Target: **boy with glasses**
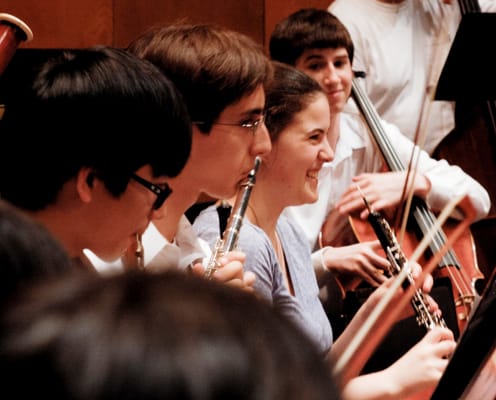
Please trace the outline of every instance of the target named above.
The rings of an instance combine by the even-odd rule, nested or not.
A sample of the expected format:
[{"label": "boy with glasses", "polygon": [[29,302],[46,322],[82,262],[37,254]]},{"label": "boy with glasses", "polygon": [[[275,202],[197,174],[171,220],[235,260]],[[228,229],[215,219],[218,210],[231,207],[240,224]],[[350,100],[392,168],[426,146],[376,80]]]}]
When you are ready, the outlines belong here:
[{"label": "boy with glasses", "polygon": [[[123,50],[106,47],[96,47],[90,49],[67,51],[45,63],[35,79],[30,94],[8,102],[2,122],[2,149],[0,175],[0,196],[46,226],[51,233],[60,240],[70,256],[86,266],[91,267],[83,252],[86,247],[103,259],[113,259],[122,255],[135,237],[143,232],[151,221],[162,216],[162,205],[171,192],[165,178],[176,176],[183,168],[191,150],[191,123],[183,101],[175,86],[151,64]],[[140,136],[134,140],[123,140],[122,135],[126,130]]]},{"label": "boy with glasses", "polygon": [[[191,153],[185,166],[178,176],[168,181],[172,189],[172,194],[161,210],[165,216],[162,221],[155,221],[143,235],[144,257],[145,268],[155,270],[178,265],[182,269],[192,265],[195,272],[202,275],[205,263],[195,263],[209,255],[210,250],[206,244],[198,239],[185,215],[186,211],[195,204],[201,195],[205,194],[211,199],[228,199],[235,195],[253,167],[255,158],[270,151],[271,145],[267,130],[263,122],[265,99],[264,87],[272,75],[272,66],[263,48],[245,35],[222,27],[209,25],[179,24],[154,28],[142,34],[130,44],[128,50],[137,55],[154,63],[178,88],[185,102],[191,119],[193,135]],[[237,251],[227,253],[220,261],[223,267],[216,270],[212,278],[221,281],[228,281],[232,284],[250,290],[255,279],[252,273],[243,274],[244,253]]]}]

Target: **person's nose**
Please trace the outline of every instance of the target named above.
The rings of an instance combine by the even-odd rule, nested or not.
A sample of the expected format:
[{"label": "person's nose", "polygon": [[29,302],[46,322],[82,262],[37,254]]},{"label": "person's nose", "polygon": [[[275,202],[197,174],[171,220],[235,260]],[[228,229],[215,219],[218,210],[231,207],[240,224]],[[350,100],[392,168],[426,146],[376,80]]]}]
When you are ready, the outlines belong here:
[{"label": "person's nose", "polygon": [[334,84],[339,82],[339,75],[334,65],[330,64],[329,64],[325,71],[324,82],[327,85]]},{"label": "person's nose", "polygon": [[327,138],[327,137],[323,140],[322,144],[322,148],[320,152],[319,153],[319,157],[326,162],[331,162],[334,158],[334,152]]},{"label": "person's nose", "polygon": [[271,141],[268,130],[265,124],[266,123],[262,123],[254,133],[254,141],[252,147],[252,152],[255,156],[268,154],[271,150],[272,146]]}]

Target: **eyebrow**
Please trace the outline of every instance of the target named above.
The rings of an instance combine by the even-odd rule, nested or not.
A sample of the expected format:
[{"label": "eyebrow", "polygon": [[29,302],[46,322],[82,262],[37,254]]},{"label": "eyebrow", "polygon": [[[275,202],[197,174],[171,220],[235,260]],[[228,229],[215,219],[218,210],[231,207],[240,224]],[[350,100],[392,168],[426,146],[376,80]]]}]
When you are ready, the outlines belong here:
[{"label": "eyebrow", "polygon": [[[320,52],[317,51],[324,49],[314,49],[308,56],[304,58],[304,61],[308,61],[325,59],[327,57],[323,56]],[[338,54],[332,58],[339,59],[348,59],[349,57],[347,52],[346,49],[342,48],[336,48],[338,49],[331,48],[327,48],[335,51],[334,55],[335,54],[341,50],[345,51],[344,52],[343,54]]]},{"label": "eyebrow", "polygon": [[325,58],[322,55],[318,54],[310,54],[309,56],[305,57],[303,61],[305,62],[317,60],[321,60]]},{"label": "eyebrow", "polygon": [[258,116],[264,113],[264,108],[255,108],[241,113],[239,117],[240,119],[244,119],[256,116]]}]

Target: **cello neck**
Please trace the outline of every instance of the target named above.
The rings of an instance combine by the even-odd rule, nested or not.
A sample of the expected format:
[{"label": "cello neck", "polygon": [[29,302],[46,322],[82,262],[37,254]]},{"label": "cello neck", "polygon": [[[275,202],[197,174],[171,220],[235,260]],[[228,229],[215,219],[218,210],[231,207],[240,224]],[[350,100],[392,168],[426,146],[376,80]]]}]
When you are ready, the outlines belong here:
[{"label": "cello neck", "polygon": [[356,76],[352,80],[352,97],[363,116],[368,126],[372,138],[376,146],[382,155],[386,164],[391,171],[400,171],[405,169],[405,166],[396,153],[385,132],[379,116],[375,108],[371,103],[368,97],[360,85]]},{"label": "cello neck", "polygon": [[[361,74],[358,72],[352,81],[352,96],[359,110],[362,114],[368,126],[368,130],[373,140],[383,157],[388,167],[392,171],[401,171],[405,170],[405,166],[394,149],[384,129],[379,116],[375,108],[359,83],[358,78]],[[434,225],[436,217],[421,198],[415,198],[411,212],[414,218],[417,227],[422,235],[426,235]],[[432,254],[437,254],[443,247],[447,241],[445,234],[442,230],[437,230],[429,247]],[[455,266],[460,269],[460,264],[454,252],[451,249],[447,251],[439,262],[440,266]]]}]

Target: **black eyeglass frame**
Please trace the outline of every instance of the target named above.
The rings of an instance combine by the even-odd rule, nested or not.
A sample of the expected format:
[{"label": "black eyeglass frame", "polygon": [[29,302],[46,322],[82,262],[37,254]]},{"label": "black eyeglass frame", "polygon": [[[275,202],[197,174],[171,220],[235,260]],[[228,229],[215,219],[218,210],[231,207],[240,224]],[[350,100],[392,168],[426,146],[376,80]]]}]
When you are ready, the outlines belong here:
[{"label": "black eyeglass frame", "polygon": [[132,179],[154,193],[157,197],[153,205],[153,209],[156,210],[160,208],[172,192],[172,190],[169,185],[165,182],[165,188],[162,188],[155,184],[135,174],[131,174],[131,179]]},{"label": "black eyeglass frame", "polygon": [[[252,134],[254,135],[258,129],[265,120],[265,115],[262,115],[260,118],[254,121],[241,123],[216,122],[213,122],[212,125],[217,125],[230,126],[239,127],[251,130]],[[196,125],[204,125],[207,123],[203,121],[193,121],[192,123]]]}]

